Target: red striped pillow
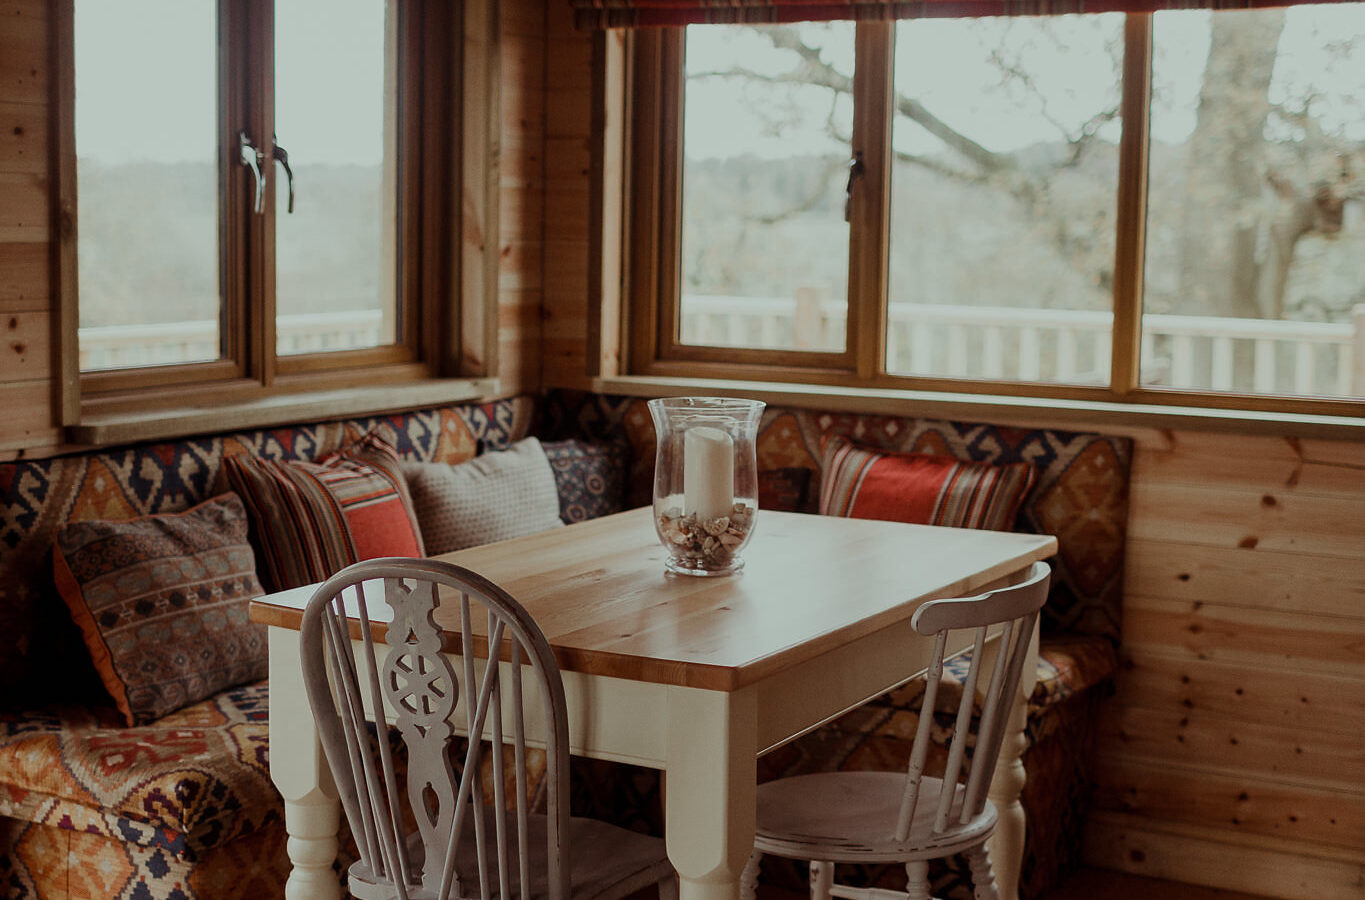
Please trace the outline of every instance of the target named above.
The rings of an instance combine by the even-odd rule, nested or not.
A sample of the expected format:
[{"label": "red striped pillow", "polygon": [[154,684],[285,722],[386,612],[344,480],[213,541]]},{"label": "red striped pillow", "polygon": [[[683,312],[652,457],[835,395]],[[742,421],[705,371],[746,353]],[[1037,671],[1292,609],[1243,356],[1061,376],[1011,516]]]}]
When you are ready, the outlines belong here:
[{"label": "red striped pillow", "polygon": [[244,454],[224,459],[224,468],[229,484],[242,498],[252,521],[254,538],[263,567],[261,578],[269,590],[281,590],[322,581],[355,561],[387,556],[422,557],[424,550],[395,448],[377,435],[368,434],[353,443],[314,462],[270,460]]},{"label": "red striped pillow", "polygon": [[842,436],[830,434],[822,441],[823,475],[819,509],[820,514],[992,530],[1011,530],[1020,506],[1036,478],[1034,466],[1025,462],[996,465],[958,460],[948,456],[882,451],[858,446]]}]

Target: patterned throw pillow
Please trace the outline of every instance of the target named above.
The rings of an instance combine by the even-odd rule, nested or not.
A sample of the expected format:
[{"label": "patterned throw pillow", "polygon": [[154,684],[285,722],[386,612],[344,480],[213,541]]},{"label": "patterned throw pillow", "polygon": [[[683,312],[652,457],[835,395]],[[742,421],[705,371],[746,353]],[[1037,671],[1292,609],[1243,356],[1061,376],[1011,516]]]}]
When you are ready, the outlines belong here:
[{"label": "patterned throw pillow", "polygon": [[820,514],[992,530],[1010,530],[1024,499],[1037,477],[1033,466],[1026,462],[997,465],[964,461],[947,456],[880,451],[858,446],[842,436],[830,434],[822,441],[823,477],[819,508]]},{"label": "patterned throw pillow", "polygon": [[451,465],[435,463],[403,463],[402,470],[407,480],[428,554],[435,555],[564,526],[560,518],[555,478],[539,440],[527,437],[502,451],[487,452],[466,463]]},{"label": "patterned throw pillow", "polygon": [[567,524],[583,521],[617,512],[622,510],[626,472],[626,448],[618,443],[592,443],[575,440],[543,443],[542,447],[554,473],[559,501],[560,519]]},{"label": "patterned throw pillow", "polygon": [[264,627],[248,621],[249,600],[264,593],[255,573],[255,558],[249,543],[247,513],[236,494],[223,494],[183,513],[149,516],[126,521],[85,521],[66,524],[57,534],[53,550],[55,582],[81,632],[104,683],[130,726],[145,724],[227,688],[267,677],[267,645]]},{"label": "patterned throw pillow", "polygon": [[262,579],[270,590],[281,590],[322,581],[353,562],[379,557],[420,557],[425,554],[398,458],[393,446],[374,434],[368,434],[353,443],[313,462],[272,460],[241,454],[224,459],[224,470],[229,484],[241,497],[250,514],[256,545],[263,561]]},{"label": "patterned throw pillow", "polygon": [[812,470],[804,467],[782,467],[771,469],[760,469],[758,475],[759,509],[794,512],[806,512]]}]

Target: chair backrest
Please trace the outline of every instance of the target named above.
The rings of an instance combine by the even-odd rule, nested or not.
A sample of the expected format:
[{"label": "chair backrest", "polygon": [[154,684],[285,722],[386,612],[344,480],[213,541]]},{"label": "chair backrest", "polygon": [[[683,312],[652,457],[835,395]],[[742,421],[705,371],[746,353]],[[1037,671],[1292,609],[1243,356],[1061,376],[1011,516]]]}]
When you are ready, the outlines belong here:
[{"label": "chair backrest", "polygon": [[[310,705],[363,866],[389,897],[449,897],[453,886],[460,896],[527,899],[532,884],[544,883],[552,900],[567,898],[568,737],[567,711],[560,674],[545,636],[526,611],[501,588],[474,572],[438,560],[376,559],[351,565],[317,588],[306,609],[301,631],[304,680]],[[544,852],[532,848],[532,817],[528,809],[526,755],[528,726],[542,739],[546,750]],[[382,724],[374,735],[367,723],[379,708],[399,728],[408,752],[406,784],[401,784]],[[455,849],[471,829],[477,848],[476,874],[456,870]],[[470,738],[458,774],[449,751],[457,720]],[[405,844],[404,814],[415,819],[423,853],[417,860]],[[487,756],[492,770],[493,797],[484,799],[480,769]],[[509,809],[506,775],[512,774],[517,793]],[[513,773],[508,773],[503,746],[513,747]],[[543,861],[544,871],[532,871],[532,859]],[[454,665],[444,652],[460,655]]]},{"label": "chair backrest", "polygon": [[[1040,611],[1047,597],[1051,569],[1043,562],[1035,562],[1022,583],[968,598],[932,600],[919,608],[911,622],[917,633],[936,637],[897,825],[897,839],[905,840],[922,804],[931,803],[935,813],[931,831],[936,834],[966,823],[984,810],[990,783],[1005,733],[1006,725]],[[974,630],[970,666],[964,681],[940,791],[924,791],[923,774],[949,633],[961,629]],[[973,705],[986,661],[988,631],[994,626],[1002,626],[985,688],[982,711],[973,728]],[[976,742],[962,782],[965,751],[973,733]]]}]

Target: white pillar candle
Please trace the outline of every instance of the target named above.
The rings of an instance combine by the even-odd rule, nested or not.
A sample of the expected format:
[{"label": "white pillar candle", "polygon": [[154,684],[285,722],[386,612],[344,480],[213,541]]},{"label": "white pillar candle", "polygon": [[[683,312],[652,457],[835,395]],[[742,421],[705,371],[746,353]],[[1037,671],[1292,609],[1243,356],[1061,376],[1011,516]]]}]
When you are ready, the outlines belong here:
[{"label": "white pillar candle", "polygon": [[733,503],[733,440],[724,430],[709,426],[695,426],[685,431],[684,446],[684,513],[694,513],[703,521],[730,515]]}]

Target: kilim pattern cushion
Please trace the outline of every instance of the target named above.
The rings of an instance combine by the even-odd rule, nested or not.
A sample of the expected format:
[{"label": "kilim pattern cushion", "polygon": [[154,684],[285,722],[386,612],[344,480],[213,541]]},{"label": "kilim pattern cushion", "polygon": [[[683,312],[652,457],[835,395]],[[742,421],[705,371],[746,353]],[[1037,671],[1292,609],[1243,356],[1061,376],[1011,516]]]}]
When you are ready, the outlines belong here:
[{"label": "kilim pattern cushion", "polygon": [[459,465],[405,463],[401,471],[407,477],[422,534],[432,556],[563,526],[554,474],[538,439],[531,437],[518,442],[505,450],[487,453]]},{"label": "kilim pattern cushion", "polygon": [[870,450],[836,434],[826,436],[822,453],[823,481],[819,510],[820,514],[934,525],[1011,531],[1021,502],[1036,478],[1032,466],[1027,462],[998,465],[960,461],[947,456]]},{"label": "kilim pattern cushion", "polygon": [[0,706],[31,705],[49,701],[110,702],[68,611],[56,589],[50,564],[56,531],[71,521],[124,519],[183,511],[227,489],[222,470],[224,457],[244,453],[268,459],[310,460],[341,448],[350,439],[374,430],[395,446],[400,459],[454,464],[473,458],[479,447],[502,448],[525,436],[534,412],[533,398],[521,397],[484,404],[448,407],[341,422],[309,424],[133,446],[49,459],[0,463]]},{"label": "kilim pattern cushion", "polygon": [[[836,434],[875,450],[932,454],[965,461],[1002,465],[1030,463],[1037,479],[1022,501],[1015,530],[1056,535],[1059,543],[1048,602],[1042,611],[1044,633],[1102,634],[1116,643],[1119,639],[1132,440],[1125,437],[1050,429],[1022,429],[983,424],[852,413],[823,412],[770,406],[764,412],[756,445],[759,471],[795,467],[812,470],[811,493],[806,511],[815,512],[822,485],[821,440],[826,434]],[[630,508],[651,503],[655,448],[655,432],[643,399],[553,390],[544,400],[542,433],[551,439],[625,440],[631,450],[625,505]]]},{"label": "kilim pattern cushion", "polygon": [[113,708],[62,708],[33,713],[7,713],[0,717],[0,815],[58,829],[98,834],[146,847],[161,848],[180,860],[196,861],[212,848],[282,820],[282,803],[269,778],[267,750],[268,713],[266,684],[262,682],[222,692],[145,726],[127,727]]},{"label": "kilim pattern cushion", "polygon": [[623,509],[627,451],[622,443],[593,443],[576,440],[546,442],[542,445],[555,477],[562,521],[569,524],[617,512]]},{"label": "kilim pattern cushion", "polygon": [[279,896],[290,869],[284,848],[287,837],[282,823],[276,822],[211,849],[198,861],[190,862],[161,847],[131,843],[106,835],[52,827],[14,819],[0,819],[0,895],[11,900],[254,900]]},{"label": "kilim pattern cushion", "polygon": [[794,467],[766,469],[758,471],[759,499],[759,509],[795,512],[805,511],[808,503],[810,481],[812,473],[810,469]]},{"label": "kilim pattern cushion", "polygon": [[248,537],[247,514],[236,494],[224,494],[185,512],[114,522],[95,520],[68,524],[59,531],[53,553],[57,584],[82,633],[102,679],[129,725],[144,724],[229,687],[266,677],[268,667],[265,628],[248,620],[249,600],[262,594]]},{"label": "kilim pattern cushion", "polygon": [[272,592],[323,581],[344,567],[358,561],[380,557],[421,557],[424,551],[395,447],[372,432],[346,446],[312,461],[267,459],[241,453],[223,461],[228,484],[241,496],[251,516],[255,543],[261,552],[262,579]]}]

